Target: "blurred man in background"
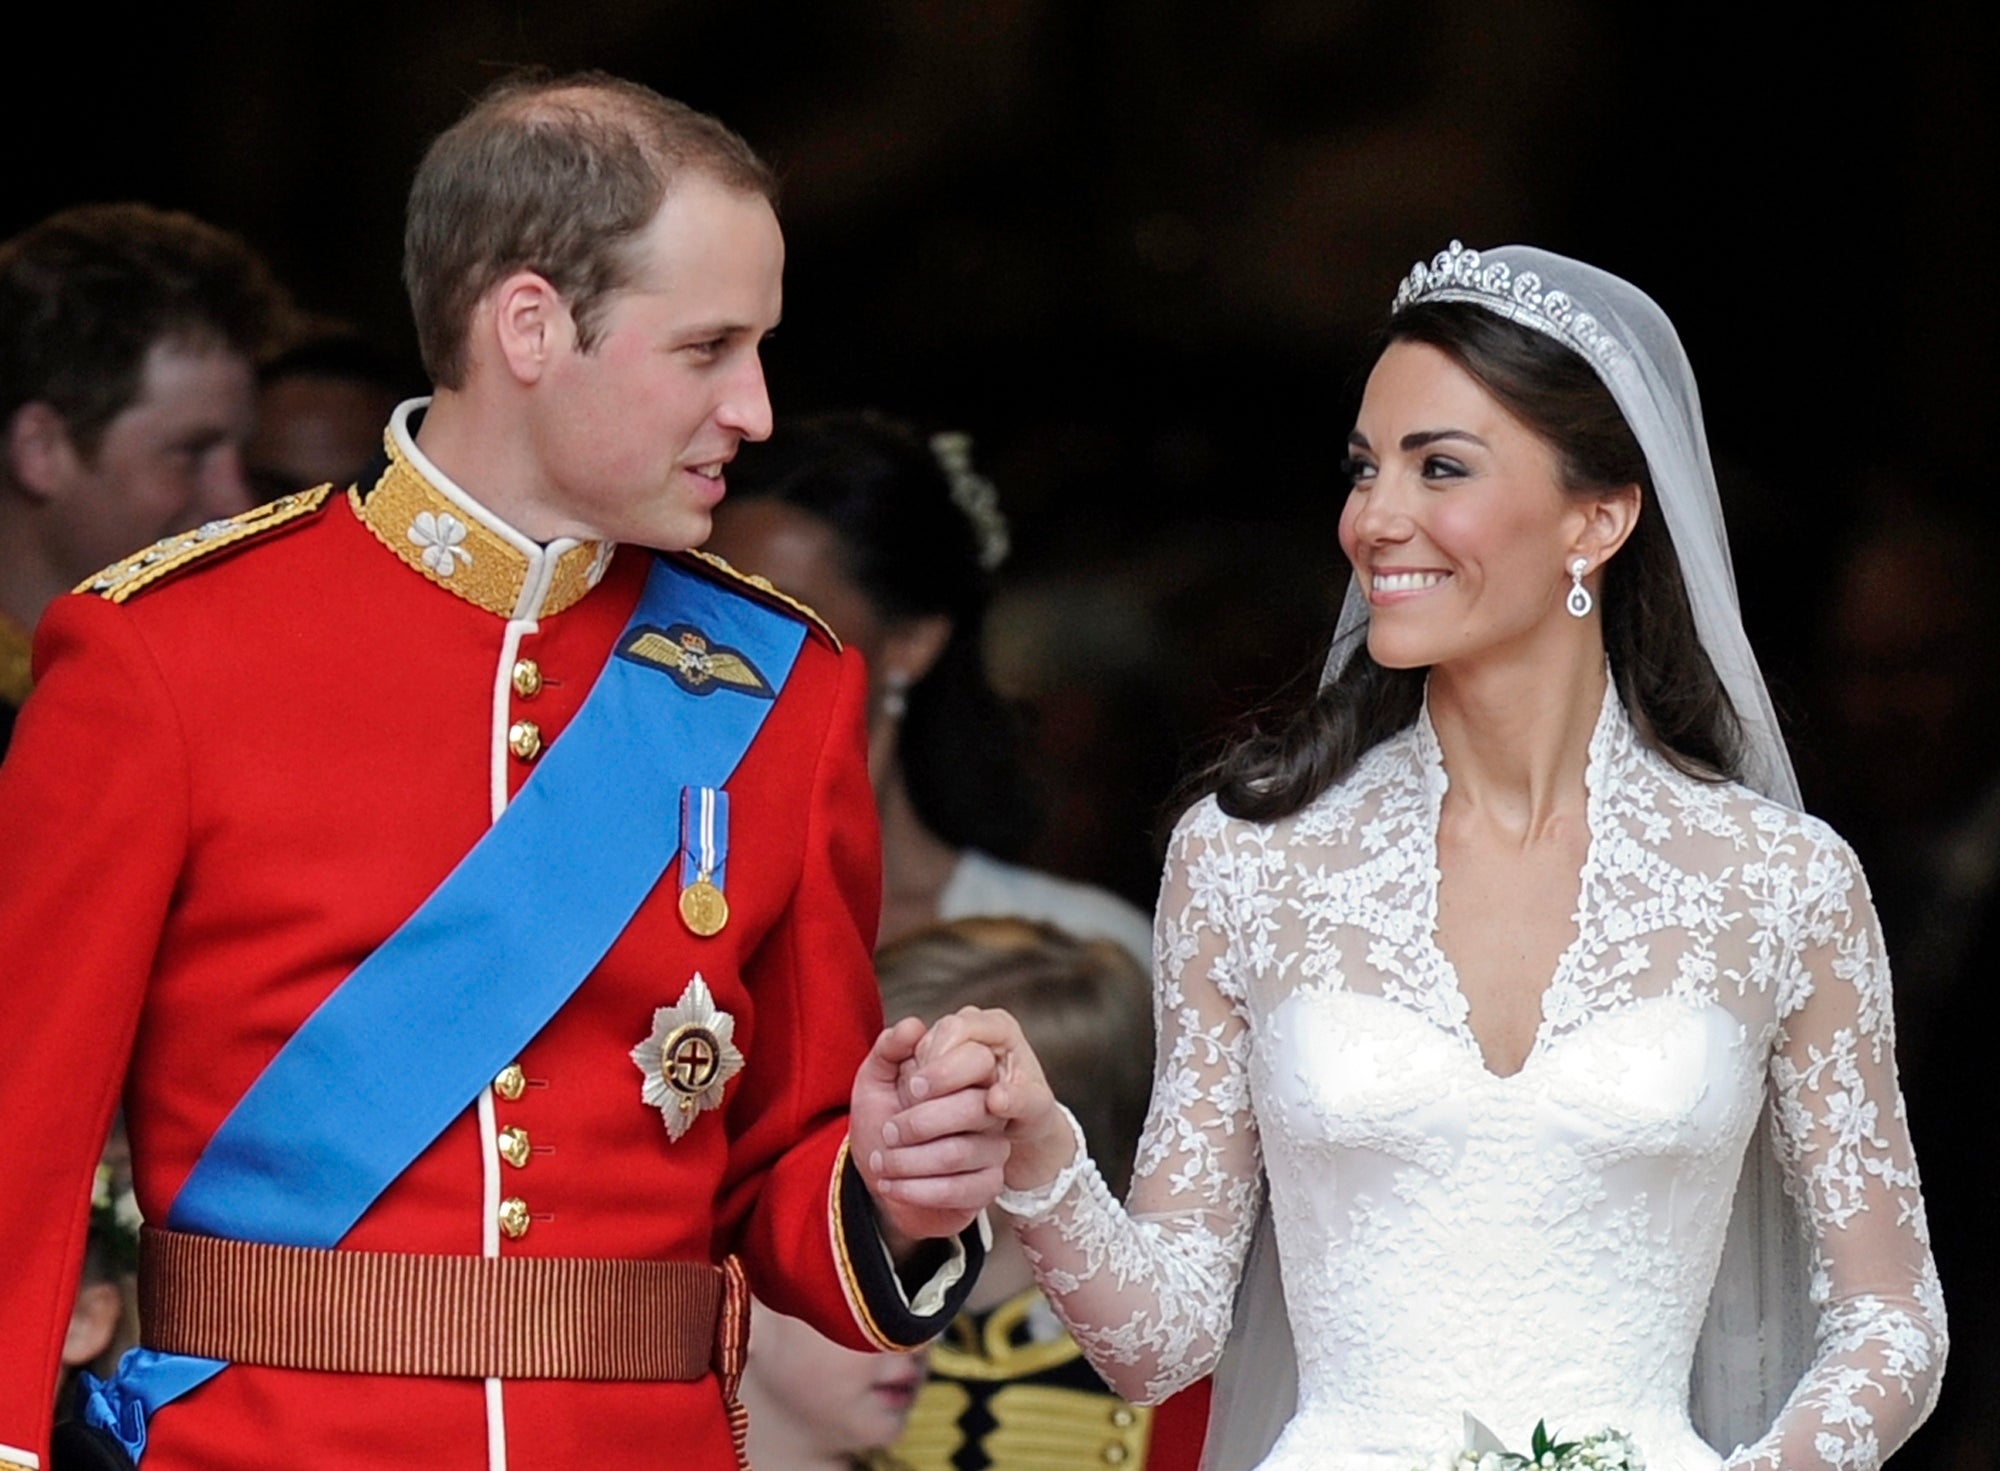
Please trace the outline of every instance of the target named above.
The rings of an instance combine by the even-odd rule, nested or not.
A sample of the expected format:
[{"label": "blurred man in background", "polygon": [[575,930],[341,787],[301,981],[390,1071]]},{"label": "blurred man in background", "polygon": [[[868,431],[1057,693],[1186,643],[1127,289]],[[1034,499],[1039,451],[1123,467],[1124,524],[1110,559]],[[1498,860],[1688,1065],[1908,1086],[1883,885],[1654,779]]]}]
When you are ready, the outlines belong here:
[{"label": "blurred man in background", "polygon": [[194,218],[137,204],[83,206],[57,213],[0,246],[0,418],[7,438],[0,464],[0,752],[29,685],[28,642],[46,604],[104,565],[171,533],[235,514],[252,504],[241,461],[255,411],[255,364],[282,313],[282,298],[262,261],[238,237]]}]

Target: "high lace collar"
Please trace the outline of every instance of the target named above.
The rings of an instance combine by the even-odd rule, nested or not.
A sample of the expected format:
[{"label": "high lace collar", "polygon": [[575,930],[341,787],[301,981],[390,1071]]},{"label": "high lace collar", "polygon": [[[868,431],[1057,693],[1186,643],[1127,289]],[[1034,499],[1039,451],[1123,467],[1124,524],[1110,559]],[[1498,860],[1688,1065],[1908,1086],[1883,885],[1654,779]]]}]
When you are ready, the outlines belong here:
[{"label": "high lace collar", "polygon": [[[1636,759],[1641,745],[1607,669],[1604,692],[1587,747],[1584,777],[1591,830],[1598,828],[1598,804],[1607,784]],[[1442,749],[1431,715],[1429,684],[1426,680],[1424,698],[1412,730],[1416,753],[1428,794],[1435,804],[1450,787]]]},{"label": "high lace collar", "polygon": [[366,497],[356,487],[349,492],[354,511],[382,543],[409,567],[440,587],[500,617],[522,621],[556,614],[580,601],[600,581],[616,546],[561,537],[543,546],[506,523],[451,480],[418,447],[409,425],[413,414],[428,405],[429,399],[414,399],[398,406],[384,435],[389,466]]}]

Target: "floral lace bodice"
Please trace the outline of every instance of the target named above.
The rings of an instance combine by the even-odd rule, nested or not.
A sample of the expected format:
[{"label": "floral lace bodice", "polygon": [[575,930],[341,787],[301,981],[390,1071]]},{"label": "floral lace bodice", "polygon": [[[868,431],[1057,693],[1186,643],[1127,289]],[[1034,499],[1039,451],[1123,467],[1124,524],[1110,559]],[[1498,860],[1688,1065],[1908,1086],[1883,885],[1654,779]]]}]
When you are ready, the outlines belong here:
[{"label": "floral lace bodice", "polygon": [[1025,1201],[1017,1229],[1074,1335],[1121,1394],[1156,1400],[1214,1368],[1266,1179],[1297,1357],[1300,1406],[1266,1466],[1405,1470],[1455,1440],[1467,1411],[1514,1439],[1543,1417],[1567,1434],[1608,1426],[1632,1432],[1654,1471],[1709,1471],[1721,1462],[1689,1427],[1688,1378],[1746,1145],[1762,1117],[1811,1231],[1818,1330],[1812,1364],[1768,1435],[1727,1459],[1746,1471],[1871,1467],[1902,1441],[1935,1401],[1946,1328],[1894,1066],[1888,968],[1862,875],[1849,849],[1823,824],[1736,787],[1689,779],[1643,747],[1609,694],[1588,759],[1589,842],[1571,943],[1547,986],[1535,1044],[1519,1073],[1501,1078],[1484,1064],[1452,966],[1436,944],[1438,815],[1447,780],[1428,716],[1370,752],[1347,779],[1292,817],[1268,826],[1227,818],[1210,798],[1181,819],[1168,860],[1156,934],[1159,1047],[1154,1096],[1125,1210],[1086,1166]]}]

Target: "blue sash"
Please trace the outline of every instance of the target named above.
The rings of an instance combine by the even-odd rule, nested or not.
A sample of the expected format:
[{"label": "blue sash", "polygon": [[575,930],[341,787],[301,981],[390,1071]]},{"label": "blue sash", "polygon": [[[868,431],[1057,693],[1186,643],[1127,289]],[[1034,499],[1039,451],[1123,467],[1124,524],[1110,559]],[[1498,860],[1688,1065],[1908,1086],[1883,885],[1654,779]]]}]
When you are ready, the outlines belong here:
[{"label": "blue sash", "polygon": [[[683,789],[723,786],[749,748],[804,643],[804,624],[658,558],[626,630],[582,707],[496,822],[422,906],[331,994],[283,1047],[210,1140],[168,1213],[168,1228],[242,1241],[333,1248],[379,1197],[553,1018],[618,939],[677,854]],[[137,1462],[146,1445],[146,1416],[228,1367],[222,1362],[136,1348],[124,1356],[112,1381],[85,1380],[83,1418],[118,1437]],[[639,628],[700,629],[710,648],[739,655],[761,678],[757,689],[706,682],[624,653]]]}]

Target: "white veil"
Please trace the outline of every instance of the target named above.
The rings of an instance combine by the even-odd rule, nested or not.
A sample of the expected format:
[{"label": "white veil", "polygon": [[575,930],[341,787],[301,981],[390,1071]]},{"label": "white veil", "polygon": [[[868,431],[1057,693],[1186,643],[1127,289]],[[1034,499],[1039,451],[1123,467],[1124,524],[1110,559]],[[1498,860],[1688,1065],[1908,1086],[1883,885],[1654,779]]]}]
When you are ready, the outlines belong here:
[{"label": "white veil", "polygon": [[[1455,241],[1428,264],[1418,263],[1398,289],[1392,312],[1426,300],[1467,302],[1545,334],[1582,356],[1609,389],[1645,456],[1655,496],[1674,545],[1700,639],[1734,707],[1744,734],[1744,783],[1781,804],[1799,806],[1796,780],[1761,672],[1744,633],[1718,493],[1692,370],[1670,320],[1650,298],[1626,282],[1594,267],[1534,248],[1508,245],[1481,253]],[[1782,1187],[1767,1125],[1758,1130],[1746,1159],[1692,1377],[1691,1402],[1696,1426],[1722,1451],[1753,1441],[1767,1430],[1807,1364],[1812,1329],[1807,1298],[1809,1254],[1797,1213]],[[1246,1471],[1261,1461],[1296,1406],[1296,1365],[1267,1202],[1244,1272],[1226,1355],[1216,1374],[1203,1471]],[[1321,684],[1335,679],[1365,637],[1369,606],[1350,581]]]}]

